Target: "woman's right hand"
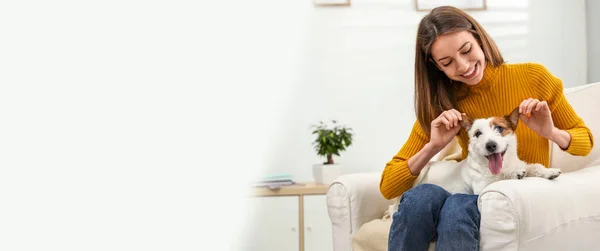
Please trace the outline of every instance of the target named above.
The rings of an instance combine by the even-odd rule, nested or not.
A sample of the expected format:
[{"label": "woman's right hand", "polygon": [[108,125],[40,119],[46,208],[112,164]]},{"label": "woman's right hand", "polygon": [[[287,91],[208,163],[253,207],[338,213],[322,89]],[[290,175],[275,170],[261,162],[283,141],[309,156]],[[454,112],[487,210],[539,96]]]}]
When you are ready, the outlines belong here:
[{"label": "woman's right hand", "polygon": [[444,148],[455,137],[459,131],[461,127],[460,122],[462,119],[462,114],[454,109],[443,111],[436,119],[431,122],[430,143],[436,150],[440,150]]}]

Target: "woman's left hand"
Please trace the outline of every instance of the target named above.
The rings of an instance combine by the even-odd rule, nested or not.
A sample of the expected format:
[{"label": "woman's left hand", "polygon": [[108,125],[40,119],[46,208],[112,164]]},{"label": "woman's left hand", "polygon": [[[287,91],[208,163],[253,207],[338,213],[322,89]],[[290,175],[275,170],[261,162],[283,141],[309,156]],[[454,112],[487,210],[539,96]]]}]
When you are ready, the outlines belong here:
[{"label": "woman's left hand", "polygon": [[540,101],[536,99],[529,98],[529,99],[523,101],[519,106],[520,117],[523,122],[531,129],[537,133],[541,136],[546,138],[550,138],[553,132],[554,126],[550,110],[546,101]]}]

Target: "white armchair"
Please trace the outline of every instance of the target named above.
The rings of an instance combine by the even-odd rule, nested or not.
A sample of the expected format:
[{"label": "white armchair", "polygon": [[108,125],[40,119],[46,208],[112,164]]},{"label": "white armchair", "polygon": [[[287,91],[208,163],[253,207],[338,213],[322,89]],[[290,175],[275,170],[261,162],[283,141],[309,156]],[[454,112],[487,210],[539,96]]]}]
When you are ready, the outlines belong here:
[{"label": "white armchair", "polygon": [[[481,250],[600,250],[600,244],[600,184],[600,148],[595,146],[590,154],[584,157],[572,156],[551,144],[551,167],[559,168],[564,172],[560,177],[552,181],[536,178],[525,178],[526,182],[522,180],[507,180],[494,183],[485,188],[479,197],[478,206],[481,213],[481,225],[480,230]],[[380,172],[371,172],[342,175],[331,185],[327,195],[328,211],[333,227],[334,251],[352,251],[352,237],[366,223],[382,218],[393,201],[385,199],[379,192]],[[594,136],[600,135],[600,116],[595,114],[600,106],[600,82],[573,88],[565,88],[565,95],[576,111],[582,117]],[[378,243],[383,245],[387,247],[387,243]]]}]

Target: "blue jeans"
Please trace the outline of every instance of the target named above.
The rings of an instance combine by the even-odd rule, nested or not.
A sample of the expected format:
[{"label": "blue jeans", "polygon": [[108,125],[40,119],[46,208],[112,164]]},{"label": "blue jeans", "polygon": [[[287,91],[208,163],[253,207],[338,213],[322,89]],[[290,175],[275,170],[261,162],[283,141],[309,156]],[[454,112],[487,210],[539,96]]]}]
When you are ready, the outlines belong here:
[{"label": "blue jeans", "polygon": [[457,194],[452,195],[441,187],[430,184],[421,184],[403,194],[397,212],[394,213],[389,235],[388,251],[404,250],[415,251],[427,251],[431,241],[436,241],[436,251],[443,250],[458,250],[462,251],[479,250],[479,239],[480,213],[477,206],[477,195]]}]

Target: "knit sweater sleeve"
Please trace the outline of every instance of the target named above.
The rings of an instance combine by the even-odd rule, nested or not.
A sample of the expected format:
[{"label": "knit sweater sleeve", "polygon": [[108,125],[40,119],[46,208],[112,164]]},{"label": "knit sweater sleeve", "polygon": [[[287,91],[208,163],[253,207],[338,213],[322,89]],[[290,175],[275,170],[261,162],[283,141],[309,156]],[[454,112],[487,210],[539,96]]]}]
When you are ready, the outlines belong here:
[{"label": "knit sweater sleeve", "polygon": [[540,93],[540,97],[548,102],[554,124],[559,129],[564,130],[571,135],[571,141],[569,145],[566,149],[561,149],[573,155],[582,156],[588,155],[593,146],[594,140],[592,133],[581,118],[576,113],[564,95],[563,84],[561,80],[550,73],[543,65],[532,63],[529,67],[529,73],[531,84],[537,87]]},{"label": "knit sweater sleeve", "polygon": [[382,195],[387,199],[395,198],[401,195],[412,187],[413,183],[418,176],[413,175],[408,168],[408,160],[422,149],[429,140],[429,136],[425,132],[417,121],[416,121],[413,126],[412,130],[408,139],[399,151],[386,165],[381,177],[380,184],[380,190]]}]

